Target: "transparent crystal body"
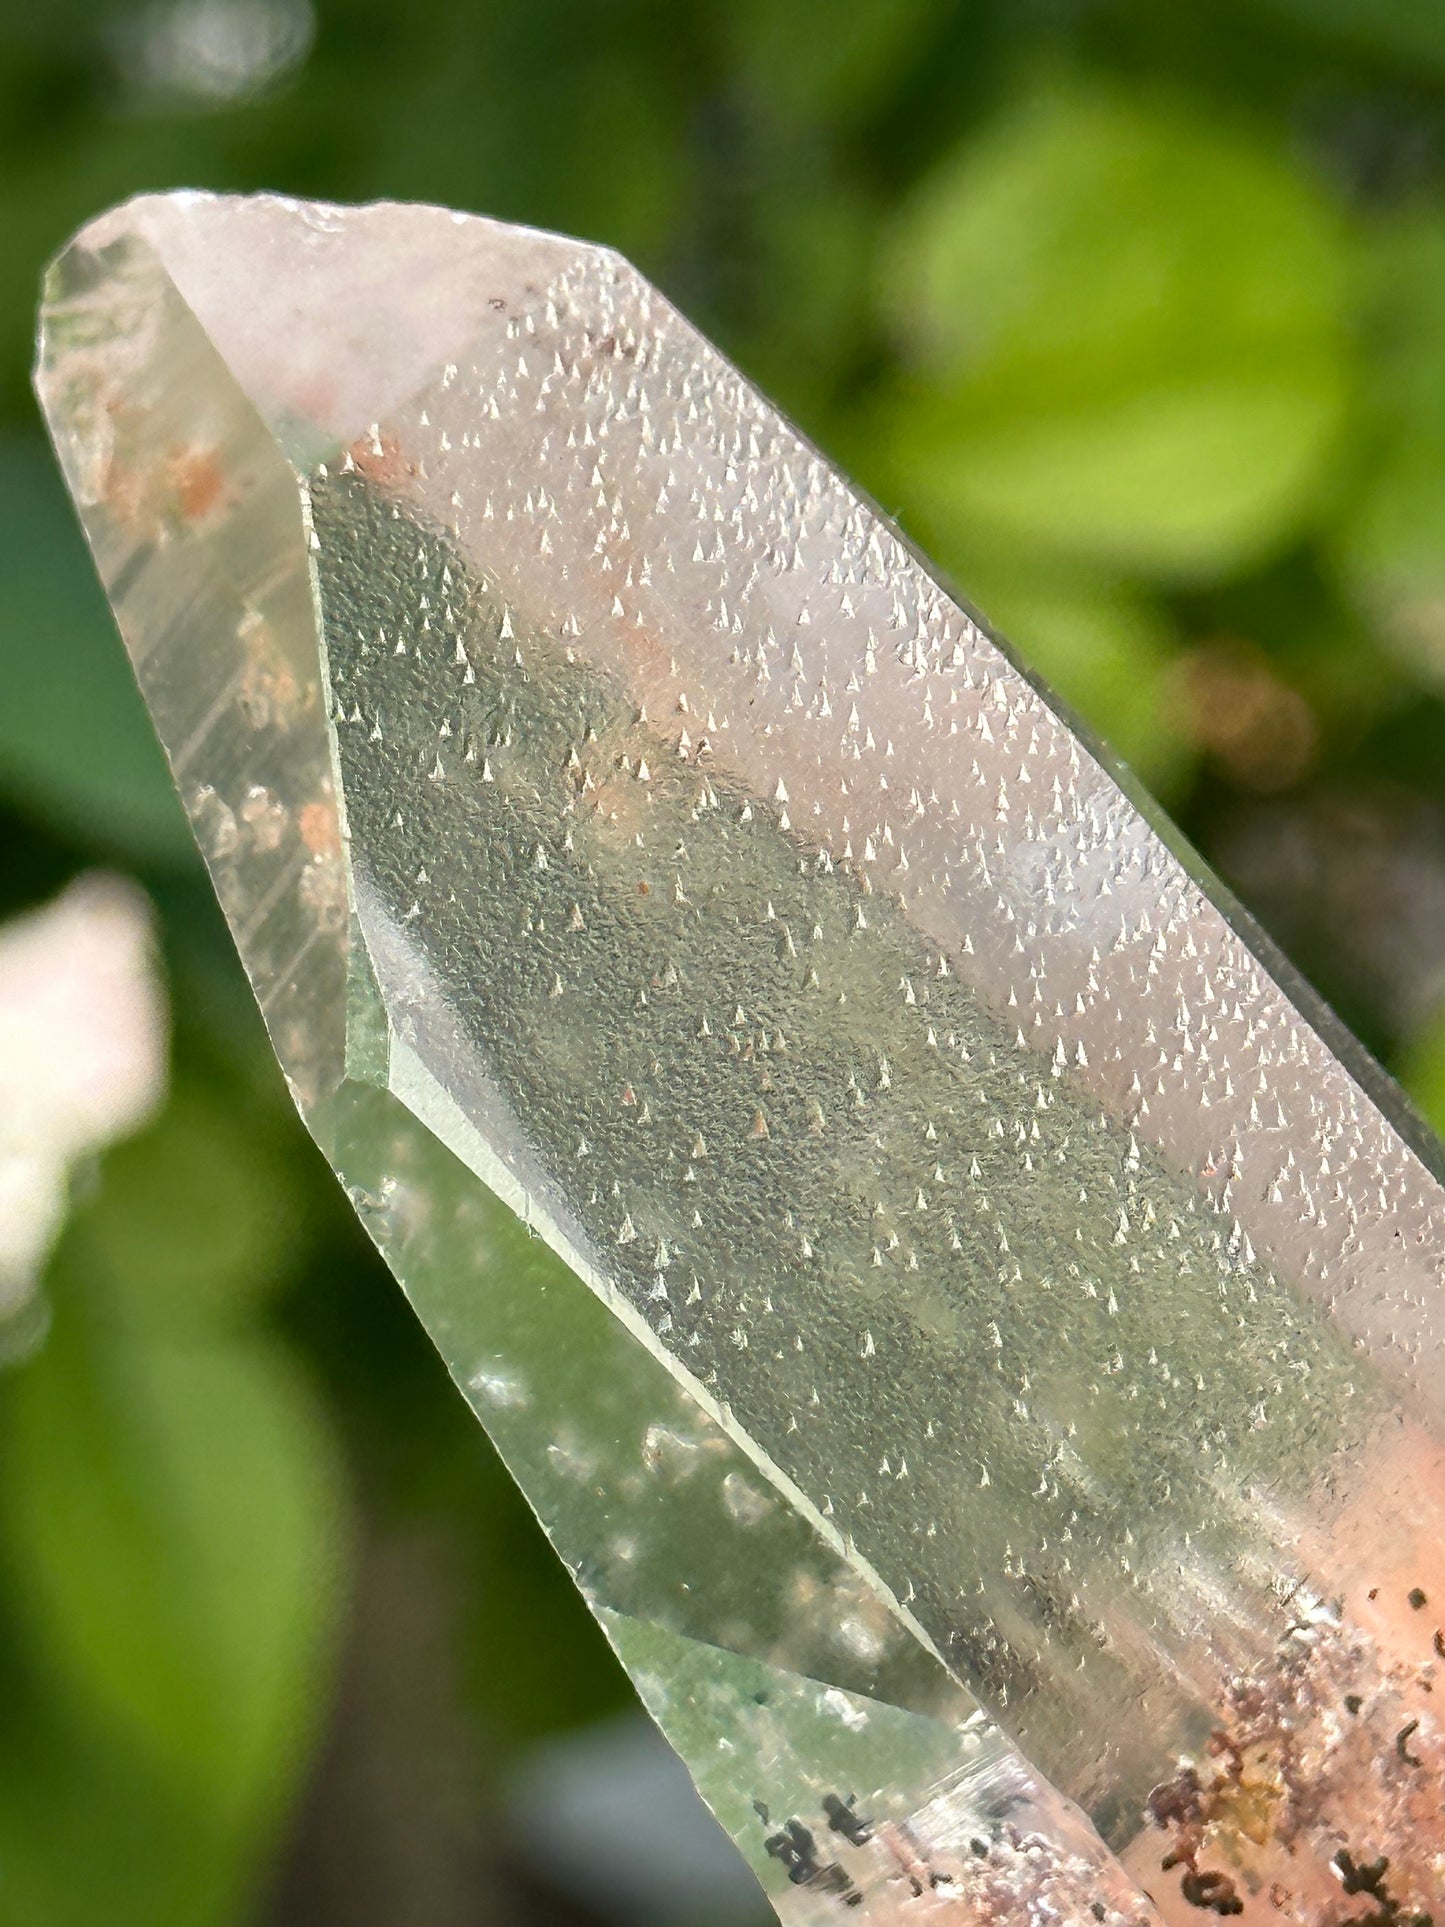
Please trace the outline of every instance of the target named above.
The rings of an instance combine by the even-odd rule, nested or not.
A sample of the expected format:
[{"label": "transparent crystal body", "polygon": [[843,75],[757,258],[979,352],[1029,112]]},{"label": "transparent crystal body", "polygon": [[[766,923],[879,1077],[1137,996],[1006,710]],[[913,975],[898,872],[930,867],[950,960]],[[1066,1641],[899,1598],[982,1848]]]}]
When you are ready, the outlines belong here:
[{"label": "transparent crystal body", "polygon": [[1445,1890],[1444,1737],[1430,1694],[1444,1659],[1445,1212],[1436,1151],[1395,1095],[1113,767],[879,517],[651,287],[608,251],[445,211],[173,196],[136,201],[87,227],[50,274],[37,385],[97,562],[298,1106],[656,1715],[786,1920],[1111,1921],[1425,1919]]}]

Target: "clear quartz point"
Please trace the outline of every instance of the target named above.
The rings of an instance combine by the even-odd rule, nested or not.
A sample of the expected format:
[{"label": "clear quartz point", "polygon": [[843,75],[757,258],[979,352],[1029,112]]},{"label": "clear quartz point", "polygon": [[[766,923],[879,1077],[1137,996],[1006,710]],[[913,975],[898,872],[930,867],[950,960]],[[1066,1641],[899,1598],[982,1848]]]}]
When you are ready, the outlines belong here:
[{"label": "clear quartz point", "polygon": [[148,702],[299,1108],[657,1717],[786,1922],[1445,1922],[1445,1542],[1445,1205],[1437,1153],[1400,1101],[1144,800],[882,519],[658,293],[608,250],[422,206],[336,207],[182,194],[137,200],[86,227],[49,275],[37,382],[53,436]]}]

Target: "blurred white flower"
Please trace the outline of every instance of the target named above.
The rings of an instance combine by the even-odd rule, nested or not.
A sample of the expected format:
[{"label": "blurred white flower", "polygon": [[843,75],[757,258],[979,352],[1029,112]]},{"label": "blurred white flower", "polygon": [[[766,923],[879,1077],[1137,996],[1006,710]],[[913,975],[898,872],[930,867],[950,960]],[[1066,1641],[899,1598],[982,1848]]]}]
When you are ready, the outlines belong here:
[{"label": "blurred white flower", "polygon": [[303,64],[314,38],[315,20],[310,0],[155,0],[111,31],[111,49],[124,82],[139,96],[217,105],[254,97]]},{"label": "blurred white flower", "polygon": [[155,964],[153,920],[148,901],[136,886],[112,875],[81,876],[47,907],[0,925],[0,1321],[15,1313],[29,1297],[64,1218],[73,1162],[138,1128],[160,1104],[166,1083],[167,1003]]}]

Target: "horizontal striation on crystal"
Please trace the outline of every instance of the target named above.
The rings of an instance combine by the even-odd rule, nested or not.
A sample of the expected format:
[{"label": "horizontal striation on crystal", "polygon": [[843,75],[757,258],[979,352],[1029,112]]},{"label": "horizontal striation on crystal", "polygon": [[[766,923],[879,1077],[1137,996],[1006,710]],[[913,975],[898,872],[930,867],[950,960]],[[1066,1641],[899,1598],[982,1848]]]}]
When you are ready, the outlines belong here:
[{"label": "horizontal striation on crystal", "polygon": [[1445,1917],[1445,1740],[1430,1694],[1445,1656],[1445,1209],[1435,1152],[1391,1090],[1134,791],[866,503],[626,264],[602,249],[443,211],[174,196],[136,201],[87,228],[51,271],[37,384],[102,574],[286,1073],[308,1122],[656,1715],[786,1920],[1185,1921],[1224,1915],[1321,1927]]}]

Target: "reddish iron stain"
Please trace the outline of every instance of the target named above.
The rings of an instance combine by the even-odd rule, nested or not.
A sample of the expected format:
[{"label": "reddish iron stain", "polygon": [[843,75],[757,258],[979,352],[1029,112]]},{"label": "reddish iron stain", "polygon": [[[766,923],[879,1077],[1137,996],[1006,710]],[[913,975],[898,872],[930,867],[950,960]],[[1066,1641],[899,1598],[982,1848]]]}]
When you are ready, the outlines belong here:
[{"label": "reddish iron stain", "polygon": [[187,522],[196,522],[205,518],[221,503],[226,492],[225,478],[216,453],[213,449],[179,448],[171,450],[167,459],[168,480],[180,515]]},{"label": "reddish iron stain", "polygon": [[302,842],[312,855],[320,857],[335,856],[339,851],[339,837],[335,811],[323,802],[309,802],[298,811],[297,823]]},{"label": "reddish iron stain", "polygon": [[345,451],[353,467],[366,480],[383,489],[397,489],[418,475],[418,465],[404,457],[395,436],[386,431],[375,438],[369,433],[357,438]]}]

